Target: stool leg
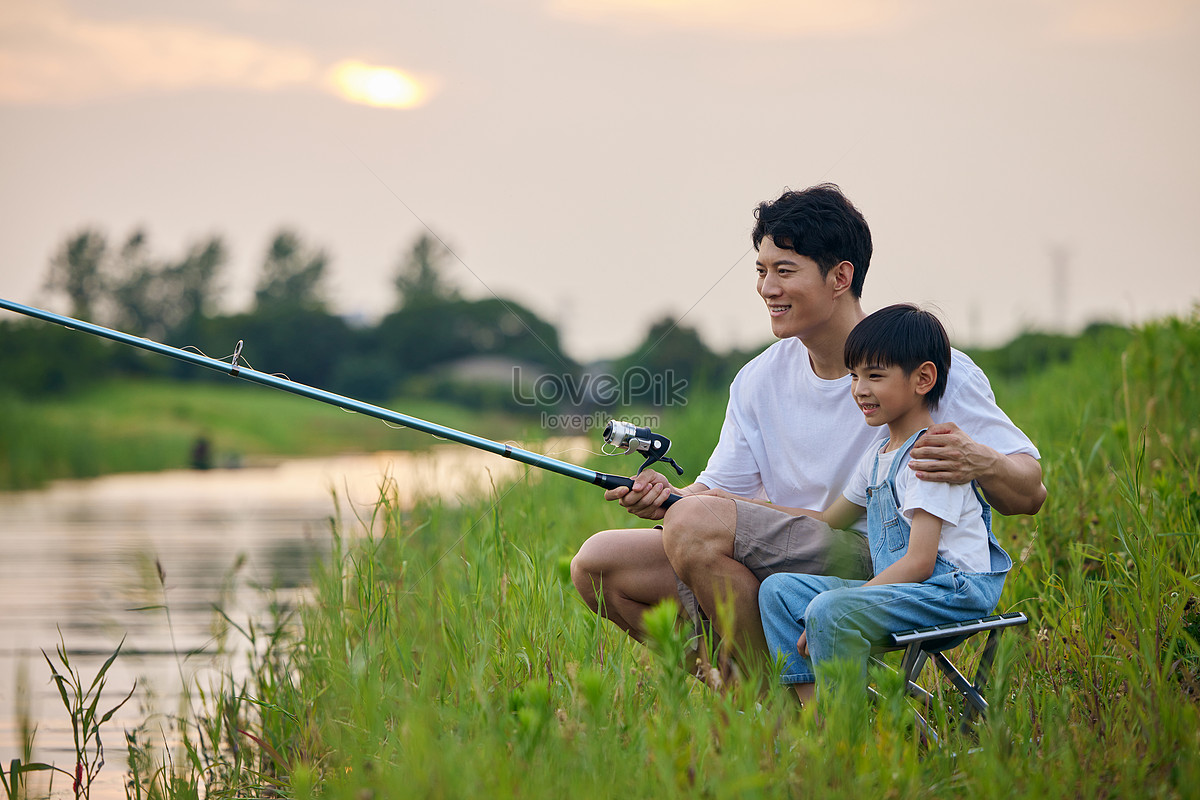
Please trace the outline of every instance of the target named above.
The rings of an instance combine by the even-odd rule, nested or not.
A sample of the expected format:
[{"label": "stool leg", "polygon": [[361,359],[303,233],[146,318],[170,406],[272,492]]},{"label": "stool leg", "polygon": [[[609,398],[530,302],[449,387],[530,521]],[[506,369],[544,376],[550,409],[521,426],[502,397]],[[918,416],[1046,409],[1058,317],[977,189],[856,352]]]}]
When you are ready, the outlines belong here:
[{"label": "stool leg", "polygon": [[905,688],[908,695],[918,699],[928,707],[932,703],[933,697],[916,682],[928,658],[928,654],[919,643],[913,643],[906,646],[901,664],[901,672],[904,677],[906,684]]},{"label": "stool leg", "polygon": [[962,695],[967,703],[967,707],[964,711],[964,715],[971,713],[972,717],[976,714],[986,714],[988,705],[976,686],[970,683],[942,653],[935,653],[933,657],[934,662],[947,678]]},{"label": "stool leg", "polygon": [[989,678],[999,641],[999,636],[1002,629],[994,629],[989,632],[976,672],[974,683],[976,687],[983,687]]}]

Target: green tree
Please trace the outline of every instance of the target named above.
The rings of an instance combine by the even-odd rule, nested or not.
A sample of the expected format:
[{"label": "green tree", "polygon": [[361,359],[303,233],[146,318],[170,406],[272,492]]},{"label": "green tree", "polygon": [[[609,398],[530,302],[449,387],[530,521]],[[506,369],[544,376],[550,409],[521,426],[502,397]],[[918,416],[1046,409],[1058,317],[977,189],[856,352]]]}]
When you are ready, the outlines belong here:
[{"label": "green tree", "polygon": [[201,319],[215,312],[220,298],[220,288],[218,277],[228,258],[228,250],[219,236],[213,236],[191,246],[181,260],[169,268],[168,272],[176,290],[176,312],[171,322],[171,330],[178,336],[185,338],[194,333]]},{"label": "green tree", "polygon": [[1037,374],[1054,364],[1069,361],[1082,351],[1095,352],[1110,347],[1124,347],[1132,336],[1132,332],[1120,326],[1101,322],[1090,323],[1078,336],[1028,330],[1022,332],[1001,347],[987,350],[978,349],[969,351],[969,355],[983,371],[993,379],[1017,379]]},{"label": "green tree", "polygon": [[328,259],[324,250],[308,248],[296,233],[285,229],[277,233],[268,249],[255,293],[257,311],[271,311],[301,309],[313,311],[324,311],[326,307],[323,282]]},{"label": "green tree", "polygon": [[394,282],[399,295],[398,309],[402,309],[433,305],[458,299],[458,292],[444,279],[443,270],[447,260],[448,250],[430,234],[421,234],[401,261]]},{"label": "green tree", "polygon": [[124,331],[160,340],[166,331],[164,317],[168,300],[163,294],[162,265],[153,260],[149,253],[148,236],[140,228],[130,235],[111,264],[110,272],[104,279],[112,309],[112,321],[114,326]]},{"label": "green tree", "polygon": [[389,362],[398,373],[408,375],[417,374],[436,366],[472,355],[502,355],[514,360],[574,368],[574,364],[561,350],[557,330],[528,309],[510,300],[490,298],[477,301],[458,299],[406,308],[385,317],[378,326],[378,340]]},{"label": "green tree", "polygon": [[[334,378],[342,363],[353,352],[354,338],[344,319],[318,310],[299,308],[279,308],[266,313],[258,312],[201,319],[192,342],[214,357],[227,359],[240,339],[244,344],[240,363],[270,374],[278,374],[294,381],[322,388],[334,386]],[[202,370],[198,371],[182,365],[178,372],[181,377],[208,378],[219,377],[218,373]]]},{"label": "green tree", "polygon": [[707,385],[722,371],[721,359],[708,348],[695,329],[681,324],[672,317],[666,316],[653,323],[641,344],[631,353],[617,362],[618,368],[622,370],[638,367],[669,380],[679,380]]},{"label": "green tree", "polygon": [[49,273],[45,285],[47,291],[64,293],[70,301],[70,315],[81,319],[92,320],[96,305],[104,290],[104,272],[108,249],[106,236],[100,231],[88,228],[69,237],[59,248],[51,259]]},{"label": "green tree", "polygon": [[0,397],[9,392],[20,395],[35,396],[69,393],[83,389],[108,375],[115,362],[118,345],[86,334],[38,321],[16,319],[0,321],[0,382]]},{"label": "green tree", "polygon": [[216,277],[227,258],[225,246],[218,236],[190,245],[183,259],[173,262],[164,262],[151,256],[145,231],[137,230],[129,237],[111,264],[111,273],[106,280],[114,325],[119,329],[157,340],[165,340],[195,330],[197,319],[212,309],[217,300]]}]

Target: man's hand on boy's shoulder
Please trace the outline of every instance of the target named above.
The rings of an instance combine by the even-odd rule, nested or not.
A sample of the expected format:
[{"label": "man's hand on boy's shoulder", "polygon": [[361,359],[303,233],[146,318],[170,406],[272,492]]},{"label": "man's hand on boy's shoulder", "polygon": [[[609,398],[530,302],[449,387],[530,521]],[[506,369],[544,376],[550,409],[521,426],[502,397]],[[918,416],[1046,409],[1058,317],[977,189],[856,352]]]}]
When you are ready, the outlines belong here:
[{"label": "man's hand on boy's shoulder", "polygon": [[1034,456],[1026,453],[1002,454],[991,448],[976,442],[952,422],[933,424],[913,447],[909,466],[919,479],[961,484],[976,480],[994,510],[1003,515],[1037,514],[1047,497],[1040,464]]},{"label": "man's hand on boy's shoulder", "polygon": [[994,471],[996,459],[1001,456],[993,449],[977,443],[952,421],[932,424],[924,435],[919,438],[912,450],[909,466],[921,480],[925,480],[961,484],[980,479]]}]

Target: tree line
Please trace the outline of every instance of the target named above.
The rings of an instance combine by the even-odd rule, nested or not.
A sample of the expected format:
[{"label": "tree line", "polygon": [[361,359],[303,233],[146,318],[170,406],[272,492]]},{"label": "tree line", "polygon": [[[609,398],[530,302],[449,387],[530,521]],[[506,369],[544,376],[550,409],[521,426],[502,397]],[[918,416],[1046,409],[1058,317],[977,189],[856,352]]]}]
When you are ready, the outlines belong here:
[{"label": "tree line", "polygon": [[[213,358],[228,358],[234,343],[244,339],[250,367],[377,403],[401,396],[426,396],[479,406],[515,406],[512,383],[470,377],[453,369],[467,358],[490,360],[494,366],[520,365],[528,379],[541,370],[559,376],[581,376],[587,369],[563,351],[556,327],[510,297],[467,298],[445,278],[449,250],[431,234],[420,234],[400,255],[392,279],[392,309],[375,323],[362,323],[331,312],[326,287],[330,255],[287,228],[272,236],[259,266],[251,309],[237,313],[222,313],[222,276],[230,251],[219,235],[193,242],[175,259],[155,255],[146,231],[139,229],[114,243],[102,229],[86,228],[67,236],[48,262],[44,286],[51,299],[65,302],[71,316],[178,347],[193,347]],[[189,380],[220,379],[215,373],[32,320],[0,320],[0,371],[5,389],[29,395],[75,391],[95,381],[127,375],[157,375]],[[692,328],[665,317],[651,324],[644,340],[632,351],[601,367],[611,372],[636,366],[654,374],[667,373],[693,387],[723,386],[753,352],[714,353]]]},{"label": "tree line", "polygon": [[[219,235],[188,244],[181,255],[165,259],[152,251],[148,234],[140,228],[114,243],[104,231],[87,227],[66,237],[50,257],[43,286],[53,302],[65,301],[71,316],[179,347],[192,347],[213,358],[228,358],[236,341],[246,341],[245,356],[251,367],[364,400],[381,403],[399,397],[430,397],[475,406],[529,410],[528,397],[537,400],[538,410],[604,406],[606,401],[574,392],[518,392],[512,384],[511,366],[521,366],[523,381],[535,380],[541,375],[587,387],[589,372],[621,377],[635,369],[687,390],[725,390],[736,371],[762,348],[716,354],[695,330],[668,316],[654,321],[634,350],[602,364],[581,365],[562,350],[558,329],[511,297],[466,298],[445,276],[450,252],[436,237],[424,232],[402,251],[392,275],[393,307],[377,323],[362,323],[331,312],[326,287],[330,255],[288,228],[272,235],[258,270],[251,309],[237,313],[222,313],[223,276],[230,250]],[[75,391],[97,381],[128,375],[166,376],[183,380],[218,380],[218,374],[34,320],[13,317],[0,320],[0,390],[34,396]],[[1070,358],[1077,348],[1129,333],[1120,326],[1094,322],[1077,337],[1026,330],[1003,347],[969,352],[992,378],[1016,378]],[[491,378],[454,369],[469,359],[491,360]],[[634,399],[641,405],[656,405],[663,396],[648,393]]]}]

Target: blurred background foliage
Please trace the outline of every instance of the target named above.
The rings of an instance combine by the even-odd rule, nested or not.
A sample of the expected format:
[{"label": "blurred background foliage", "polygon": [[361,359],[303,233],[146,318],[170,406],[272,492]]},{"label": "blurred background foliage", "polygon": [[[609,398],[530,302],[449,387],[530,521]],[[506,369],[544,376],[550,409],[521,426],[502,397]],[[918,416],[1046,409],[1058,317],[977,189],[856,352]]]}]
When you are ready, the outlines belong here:
[{"label": "blurred background foliage", "polygon": [[[138,229],[117,245],[101,230],[86,228],[68,235],[50,259],[40,304],[52,304],[74,317],[175,346],[195,349],[214,358],[229,358],[237,341],[245,341],[244,359],[255,369],[375,403],[400,397],[434,399],[479,408],[531,409],[514,398],[514,367],[526,382],[543,373],[584,384],[589,371],[615,374],[634,366],[688,382],[693,389],[723,388],[754,351],[713,352],[693,329],[668,316],[656,321],[633,352],[599,364],[581,365],[564,352],[556,327],[516,300],[494,295],[468,299],[445,277],[452,254],[439,239],[423,233],[402,253],[394,273],[392,310],[373,323],[330,312],[326,283],[329,255],[289,228],[274,233],[263,257],[250,310],[222,314],[223,274],[229,250],[218,235],[192,243],[177,259],[156,256],[145,231]],[[0,391],[31,398],[75,393],[103,380],[124,376],[154,376],[196,381],[220,379],[217,374],[55,328],[42,322],[11,317],[0,320],[0,373],[5,376]],[[540,402],[534,411],[589,411],[604,404],[576,395],[548,407]]]},{"label": "blurred background foliage", "polygon": [[[221,313],[228,248],[218,235],[196,241],[174,259],[154,254],[148,234],[139,228],[115,246],[105,232],[86,227],[66,237],[49,261],[41,303],[52,302],[72,316],[178,347],[194,348],[214,358],[229,358],[237,341],[245,341],[244,358],[255,369],[372,402],[404,398],[433,399],[472,407],[521,411],[589,412],[606,406],[590,393],[562,392],[548,404],[543,396],[533,406],[519,401],[514,381],[530,381],[543,374],[587,386],[589,374],[621,375],[636,367],[697,392],[724,391],[737,370],[765,347],[719,352],[709,347],[695,329],[669,316],[655,320],[633,351],[595,364],[579,364],[563,350],[557,328],[514,299],[492,295],[476,299],[466,297],[445,277],[452,255],[439,239],[423,233],[402,252],[394,272],[392,310],[374,323],[330,312],[325,278],[330,256],[289,228],[276,231],[263,255],[251,309],[238,313]],[[76,393],[100,381],[125,376],[168,377],[191,381],[220,380],[216,374],[30,320],[7,316],[0,321],[0,391],[32,398]],[[1096,322],[1077,335],[1027,331],[1000,348],[970,350],[971,355],[992,379],[1019,381],[1053,364],[1068,362],[1077,350],[1119,348],[1130,340],[1128,328]],[[647,394],[638,405],[660,406],[664,397]]]}]

